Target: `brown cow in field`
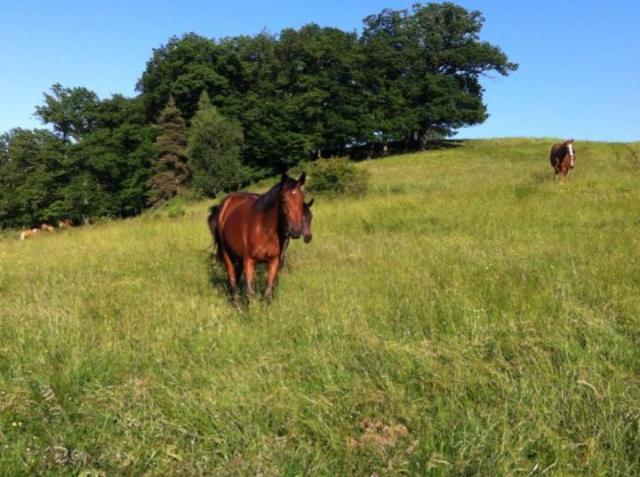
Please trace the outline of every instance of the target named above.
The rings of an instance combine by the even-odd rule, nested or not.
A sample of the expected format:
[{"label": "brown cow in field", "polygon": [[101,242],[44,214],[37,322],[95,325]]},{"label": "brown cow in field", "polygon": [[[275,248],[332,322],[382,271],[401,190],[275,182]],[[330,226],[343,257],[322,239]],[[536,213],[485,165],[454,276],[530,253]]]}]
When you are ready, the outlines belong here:
[{"label": "brown cow in field", "polygon": [[72,222],[70,219],[66,219],[58,222],[58,227],[59,229],[63,229],[72,228],[73,226]]},{"label": "brown cow in field", "polygon": [[44,232],[53,232],[55,231],[54,227],[46,223],[42,223],[40,227],[40,230]]}]

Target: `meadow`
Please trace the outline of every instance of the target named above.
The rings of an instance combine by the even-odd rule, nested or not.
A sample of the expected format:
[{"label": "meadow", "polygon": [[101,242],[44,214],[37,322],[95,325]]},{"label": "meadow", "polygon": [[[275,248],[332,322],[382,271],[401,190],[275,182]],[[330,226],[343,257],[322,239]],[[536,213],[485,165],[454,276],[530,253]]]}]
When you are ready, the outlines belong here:
[{"label": "meadow", "polygon": [[388,476],[411,475],[456,476],[635,476],[640,468],[640,144],[576,142],[577,166],[566,183],[556,183],[548,161],[549,139],[498,139],[459,142],[453,147],[357,163],[371,173],[370,191],[363,197],[344,199],[315,196],[313,242],[292,241],[272,305],[256,301],[237,310],[229,305],[222,268],[214,263],[206,218],[211,201],[189,204],[183,216],[152,215],[92,225],[24,241],[7,232],[0,241],[0,475],[57,475]]}]

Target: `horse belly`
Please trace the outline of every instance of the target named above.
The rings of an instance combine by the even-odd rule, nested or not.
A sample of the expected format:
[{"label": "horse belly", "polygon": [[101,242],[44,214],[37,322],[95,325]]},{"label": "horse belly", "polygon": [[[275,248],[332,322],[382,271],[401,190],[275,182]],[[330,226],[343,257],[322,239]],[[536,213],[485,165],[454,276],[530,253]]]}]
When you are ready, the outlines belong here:
[{"label": "horse belly", "polygon": [[219,215],[218,230],[224,244],[224,248],[226,252],[235,257],[240,258],[245,255],[246,222],[245,217],[247,204],[242,199],[237,203],[223,204],[225,205]]},{"label": "horse belly", "polygon": [[257,261],[262,263],[271,261],[272,260],[280,255],[280,242],[277,234],[266,233],[258,226],[253,226],[251,230],[248,243],[249,247],[248,253]]},{"label": "horse belly", "polygon": [[230,216],[222,230],[222,237],[224,244],[225,251],[236,257],[243,257],[245,254],[243,227],[241,221],[234,220]]},{"label": "horse belly", "polygon": [[280,248],[278,244],[268,243],[260,243],[253,246],[251,252],[252,257],[258,262],[262,263],[269,262],[280,255]]}]

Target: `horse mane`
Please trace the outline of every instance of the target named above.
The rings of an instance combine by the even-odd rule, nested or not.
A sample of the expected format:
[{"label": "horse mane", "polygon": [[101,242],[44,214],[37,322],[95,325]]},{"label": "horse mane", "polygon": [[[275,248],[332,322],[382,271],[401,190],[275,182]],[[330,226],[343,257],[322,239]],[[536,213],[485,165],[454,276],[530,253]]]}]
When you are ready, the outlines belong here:
[{"label": "horse mane", "polygon": [[269,189],[268,191],[260,195],[257,199],[254,206],[257,210],[261,212],[265,212],[269,210],[277,204],[279,200],[283,188],[287,187],[291,187],[295,186],[296,182],[294,179],[287,177],[285,182],[280,181]]}]

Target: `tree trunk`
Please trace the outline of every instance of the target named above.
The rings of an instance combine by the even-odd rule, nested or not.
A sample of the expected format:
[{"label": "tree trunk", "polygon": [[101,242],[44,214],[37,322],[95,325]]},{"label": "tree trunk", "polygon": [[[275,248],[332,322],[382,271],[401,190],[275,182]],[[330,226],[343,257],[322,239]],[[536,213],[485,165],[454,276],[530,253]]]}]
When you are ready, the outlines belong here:
[{"label": "tree trunk", "polygon": [[426,150],[428,143],[428,129],[424,129],[420,131],[419,136],[419,146],[421,151],[422,151]]}]

